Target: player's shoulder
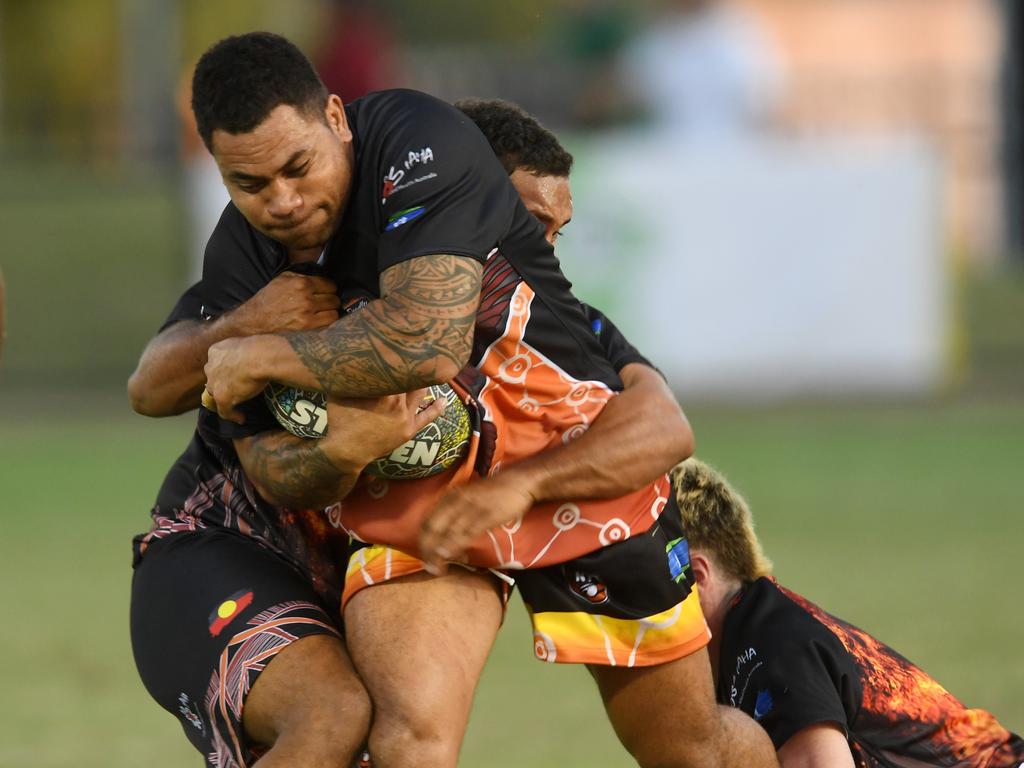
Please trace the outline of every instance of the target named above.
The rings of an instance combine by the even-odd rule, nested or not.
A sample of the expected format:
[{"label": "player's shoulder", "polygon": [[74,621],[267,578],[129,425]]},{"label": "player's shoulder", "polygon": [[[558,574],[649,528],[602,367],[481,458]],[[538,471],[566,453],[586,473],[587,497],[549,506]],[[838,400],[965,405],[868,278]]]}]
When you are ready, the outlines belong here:
[{"label": "player's shoulder", "polygon": [[727,620],[731,633],[740,638],[750,638],[771,649],[773,658],[788,658],[795,653],[815,648],[841,652],[843,648],[837,637],[820,619],[816,606],[795,593],[783,587],[772,578],[761,578],[749,585],[729,613]]},{"label": "player's shoulder", "polygon": [[358,152],[364,157],[391,164],[401,154],[402,163],[421,164],[433,162],[444,163],[460,158],[494,155],[489,145],[475,124],[463,113],[452,105],[430,94],[408,89],[393,89],[371,93],[349,104],[349,119]]},{"label": "player's shoulder", "polygon": [[352,102],[348,107],[350,119],[357,137],[364,140],[398,134],[421,132],[436,126],[443,126],[447,128],[462,126],[467,128],[473,125],[471,120],[451,104],[430,94],[410,89],[390,89],[370,93]]}]

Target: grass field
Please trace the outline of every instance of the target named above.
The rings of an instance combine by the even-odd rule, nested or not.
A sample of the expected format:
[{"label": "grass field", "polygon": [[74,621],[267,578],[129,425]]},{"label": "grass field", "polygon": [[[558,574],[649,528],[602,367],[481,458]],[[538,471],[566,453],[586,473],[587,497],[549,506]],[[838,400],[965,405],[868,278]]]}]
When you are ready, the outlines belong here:
[{"label": "grass field", "polygon": [[[1024,731],[1024,616],[1021,612],[1024,501],[1019,469],[1024,453],[1024,403],[1000,405],[831,406],[761,410],[690,409],[702,456],[723,468],[748,497],[780,580],[883,639],[928,670],[966,703],[991,709],[1011,730]],[[188,419],[155,422],[132,416],[115,395],[104,398],[47,403],[48,419],[37,420],[42,404],[8,396],[0,410],[0,479],[3,533],[0,539],[0,602],[7,612],[0,640],[4,706],[0,726],[0,766],[162,767],[201,764],[182,737],[178,722],[151,702],[137,679],[128,642],[127,621],[131,534],[146,526],[147,511],[163,472],[184,444],[191,427]],[[522,606],[514,603],[479,691],[462,764],[492,768],[516,767],[627,766],[631,764],[606,725],[592,684],[583,670],[534,662]]]}]

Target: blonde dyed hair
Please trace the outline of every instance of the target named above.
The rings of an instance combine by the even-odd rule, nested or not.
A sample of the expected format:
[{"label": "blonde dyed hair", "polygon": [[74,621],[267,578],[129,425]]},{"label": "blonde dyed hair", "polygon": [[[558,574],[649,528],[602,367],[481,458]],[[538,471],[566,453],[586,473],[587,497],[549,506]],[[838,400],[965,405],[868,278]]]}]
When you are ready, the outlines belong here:
[{"label": "blonde dyed hair", "polygon": [[747,504],[740,494],[731,487],[724,476],[712,467],[699,460],[691,458],[676,466],[671,473],[684,531],[691,549],[699,549],[712,556],[725,575],[743,582],[749,582],[772,573],[772,563],[765,555],[754,530],[752,517]]}]

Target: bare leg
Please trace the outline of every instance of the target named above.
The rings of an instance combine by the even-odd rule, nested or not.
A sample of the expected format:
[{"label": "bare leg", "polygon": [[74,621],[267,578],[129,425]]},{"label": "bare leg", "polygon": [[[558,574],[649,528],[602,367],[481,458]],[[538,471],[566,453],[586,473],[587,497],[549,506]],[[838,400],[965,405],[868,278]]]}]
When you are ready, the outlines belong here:
[{"label": "bare leg", "polygon": [[593,666],[589,668],[597,683],[610,720],[621,742],[643,768],[767,768],[778,765],[772,744],[766,733],[751,719],[738,710],[716,705],[711,670],[706,650],[662,665],[636,668]]},{"label": "bare leg", "polygon": [[352,768],[369,729],[371,710],[369,698],[353,667],[342,643],[338,638],[326,635],[314,635],[299,639],[281,651],[260,674],[248,696],[243,713],[243,724],[249,738],[258,743],[272,745],[271,749],[257,761],[258,768],[281,768],[299,766],[306,768]]},{"label": "bare leg", "polygon": [[375,768],[455,768],[475,689],[502,618],[501,599],[493,576],[454,567],[442,578],[417,573],[364,589],[352,597],[345,609],[347,643],[355,665],[366,684],[375,708],[368,748]]}]

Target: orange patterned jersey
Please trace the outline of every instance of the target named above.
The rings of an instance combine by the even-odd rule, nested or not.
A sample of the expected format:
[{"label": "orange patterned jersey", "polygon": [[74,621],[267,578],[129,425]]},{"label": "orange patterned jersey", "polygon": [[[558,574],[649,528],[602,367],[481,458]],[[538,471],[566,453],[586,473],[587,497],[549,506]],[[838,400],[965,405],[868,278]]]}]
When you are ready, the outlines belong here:
[{"label": "orange patterned jersey", "polygon": [[[455,386],[476,415],[476,429],[467,459],[457,468],[441,475],[416,481],[364,480],[338,507],[342,523],[358,540],[387,545],[414,554],[418,552],[418,533],[423,518],[446,488],[469,481],[475,474],[485,475],[583,434],[620,387],[619,379],[594,335],[581,306],[568,294],[564,277],[549,270],[532,275],[533,261],[519,267],[496,250],[485,263],[474,341],[473,367],[463,372]],[[624,497],[610,500],[568,499],[536,506],[521,522],[488,532],[472,544],[466,560],[473,565],[509,569],[532,569],[563,562],[648,530],[664,509],[670,490],[666,476]]]},{"label": "orange patterned jersey", "polygon": [[722,632],[718,687],[718,701],[738,707],[752,716],[768,731],[777,749],[801,729],[817,723],[836,722],[845,732],[858,768],[1019,768],[1024,761],[1024,741],[1001,726],[992,714],[980,709],[968,709],[937,682],[895,651],[861,630],[829,614],[812,603],[768,579],[759,579],[745,589],[730,609]]}]

